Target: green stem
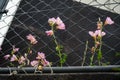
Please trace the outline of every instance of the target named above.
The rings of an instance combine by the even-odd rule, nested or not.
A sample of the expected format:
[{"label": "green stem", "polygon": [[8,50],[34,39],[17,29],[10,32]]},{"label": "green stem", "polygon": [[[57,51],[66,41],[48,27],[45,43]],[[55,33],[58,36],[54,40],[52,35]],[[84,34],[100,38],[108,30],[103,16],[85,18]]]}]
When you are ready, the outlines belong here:
[{"label": "green stem", "polygon": [[98,63],[100,67],[101,64],[102,52],[101,53],[102,45],[102,36],[100,39],[100,45],[98,53]]},{"label": "green stem", "polygon": [[28,48],[27,53],[29,54],[31,50],[32,44],[30,44],[30,46]]},{"label": "green stem", "polygon": [[97,48],[96,43],[97,41],[95,37],[94,44],[94,53],[92,53],[92,55],[90,59],[90,66],[93,66],[93,62],[95,53]]},{"label": "green stem", "polygon": [[93,65],[94,53],[93,54],[90,59],[90,66],[94,66]]},{"label": "green stem", "polygon": [[84,66],[85,61],[86,57],[86,55],[88,47],[88,41],[86,41],[86,44],[84,53],[83,60],[81,66]]},{"label": "green stem", "polygon": [[60,64],[61,68],[63,65],[62,60],[62,56],[58,42],[57,42],[54,30],[54,26],[52,26],[53,35],[54,41],[57,47],[58,47],[58,52],[57,50],[58,54],[58,55],[60,59]]},{"label": "green stem", "polygon": [[[100,46],[98,52],[98,63],[100,67],[101,64],[102,53],[101,49],[102,49],[102,34],[100,38],[99,40],[100,44]],[[101,30],[100,28],[101,32],[101,35],[102,33],[103,28],[101,26]]]}]

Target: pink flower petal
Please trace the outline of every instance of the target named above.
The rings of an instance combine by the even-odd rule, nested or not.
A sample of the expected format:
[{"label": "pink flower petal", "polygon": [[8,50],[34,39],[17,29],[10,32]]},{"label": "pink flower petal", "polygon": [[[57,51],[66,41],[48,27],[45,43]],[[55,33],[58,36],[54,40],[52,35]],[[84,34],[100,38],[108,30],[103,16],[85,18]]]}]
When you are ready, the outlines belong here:
[{"label": "pink flower petal", "polygon": [[21,64],[24,63],[26,59],[22,56],[21,56],[18,61],[20,65]]},{"label": "pink flower petal", "polygon": [[17,55],[12,55],[11,59],[10,60],[11,62],[16,61],[18,60],[16,56]]},{"label": "pink flower petal", "polygon": [[32,44],[36,44],[37,42],[37,41],[33,35],[30,34],[26,36],[27,38],[31,43]]},{"label": "pink flower petal", "polygon": [[96,30],[95,33],[97,36],[101,37],[105,35],[106,33],[102,31],[101,33],[101,30]]},{"label": "pink flower petal", "polygon": [[63,22],[61,25],[60,23],[57,27],[57,29],[64,30],[65,30],[65,24]]},{"label": "pink flower petal", "polygon": [[89,35],[92,36],[94,35],[93,31],[89,31]]},{"label": "pink flower petal", "polygon": [[38,57],[37,55],[36,59],[45,59],[45,54],[41,52],[42,53],[38,52]]},{"label": "pink flower petal", "polygon": [[19,50],[19,48],[16,48],[14,44],[13,47],[13,53],[20,51]]},{"label": "pink flower petal", "polygon": [[42,62],[43,66],[46,67],[44,66],[49,66],[50,64],[50,62],[45,59],[44,58],[44,62]]},{"label": "pink flower petal", "polygon": [[15,48],[13,49],[14,53],[19,51],[19,48]]},{"label": "pink flower petal", "polygon": [[8,54],[3,57],[7,60],[10,56],[9,54]]},{"label": "pink flower petal", "polygon": [[56,23],[56,19],[54,18],[49,18],[48,21],[48,23],[53,25],[54,24]]},{"label": "pink flower petal", "polygon": [[102,32],[101,35],[104,36],[107,34],[104,32]]},{"label": "pink flower petal", "polygon": [[59,25],[63,23],[63,21],[59,18],[61,17],[57,17],[56,20],[56,24]]},{"label": "pink flower petal", "polygon": [[101,33],[101,30],[96,30],[95,33],[98,37],[99,34],[100,37]]},{"label": "pink flower petal", "polygon": [[114,20],[113,22],[112,19],[109,17],[107,17],[105,23],[106,24],[110,24],[108,25],[114,24]]},{"label": "pink flower petal", "polygon": [[89,35],[93,37],[96,37],[96,33],[92,32],[94,31],[89,31]]},{"label": "pink flower petal", "polygon": [[31,66],[35,67],[38,66],[39,62],[36,60],[32,61],[31,62]]},{"label": "pink flower petal", "polygon": [[53,35],[53,31],[51,30],[47,31],[44,32],[48,35],[46,36],[52,36]]}]

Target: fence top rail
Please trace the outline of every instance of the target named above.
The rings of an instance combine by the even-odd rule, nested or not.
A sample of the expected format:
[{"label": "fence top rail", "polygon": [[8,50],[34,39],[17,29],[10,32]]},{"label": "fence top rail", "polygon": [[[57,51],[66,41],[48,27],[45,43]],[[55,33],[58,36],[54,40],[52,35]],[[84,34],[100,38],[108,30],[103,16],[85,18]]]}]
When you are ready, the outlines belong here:
[{"label": "fence top rail", "polygon": [[9,74],[13,72],[16,72],[16,74],[23,74],[28,73],[26,74],[39,73],[51,73],[51,69],[53,72],[54,73],[79,73],[92,72],[92,73],[97,72],[120,72],[120,65],[111,65],[109,66],[77,66],[63,67],[44,67],[41,71],[36,69],[37,68],[29,67],[18,68],[16,67],[11,67],[7,68],[7,67],[0,68],[0,74]]}]

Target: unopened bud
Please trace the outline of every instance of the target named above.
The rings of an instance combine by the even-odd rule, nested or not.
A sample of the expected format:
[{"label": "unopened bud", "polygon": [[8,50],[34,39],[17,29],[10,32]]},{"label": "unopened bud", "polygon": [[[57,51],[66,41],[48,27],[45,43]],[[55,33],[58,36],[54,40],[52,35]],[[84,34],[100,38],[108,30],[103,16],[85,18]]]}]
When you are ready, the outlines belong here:
[{"label": "unopened bud", "polygon": [[95,51],[95,47],[92,47],[91,50],[91,51],[93,55]]},{"label": "unopened bud", "polygon": [[39,65],[41,66],[38,66],[38,70],[43,70],[43,66]]}]

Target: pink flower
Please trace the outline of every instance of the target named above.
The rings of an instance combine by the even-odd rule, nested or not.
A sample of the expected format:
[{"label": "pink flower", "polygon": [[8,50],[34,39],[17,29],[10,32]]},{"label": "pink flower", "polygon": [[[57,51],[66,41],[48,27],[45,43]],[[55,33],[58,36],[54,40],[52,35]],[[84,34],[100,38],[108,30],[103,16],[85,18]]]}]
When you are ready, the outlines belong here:
[{"label": "pink flower", "polygon": [[94,38],[96,38],[97,34],[92,31],[89,31],[89,35],[93,37]]},{"label": "pink flower", "polygon": [[37,42],[37,41],[33,35],[29,34],[30,35],[26,36],[29,41],[30,39],[31,44],[36,44]]},{"label": "pink flower", "polygon": [[60,18],[60,17],[55,18],[57,19],[53,18],[50,18],[48,21],[49,24],[51,24],[49,25],[53,27],[54,24],[56,24],[56,29],[64,30],[65,29],[65,25],[61,19]]},{"label": "pink flower", "polygon": [[53,31],[51,30],[47,31],[44,32],[48,35],[46,36],[52,36],[53,35]]},{"label": "pink flower", "polygon": [[21,56],[18,61],[20,65],[21,64],[26,62],[25,61],[26,59],[22,56]]},{"label": "pink flower", "polygon": [[57,17],[56,20],[56,24],[59,25],[63,23],[63,21],[59,18],[61,17]]},{"label": "pink flower", "polygon": [[20,51],[19,50],[19,48],[15,48],[14,44],[13,47],[13,53]]},{"label": "pink flower", "polygon": [[49,66],[50,65],[49,60],[48,62],[45,58],[44,61],[42,63],[43,66]]},{"label": "pink flower", "polygon": [[106,35],[106,33],[102,31],[101,33],[101,30],[96,30],[95,32],[91,31],[89,31],[89,34],[94,38],[98,37],[102,37],[102,36]]},{"label": "pink flower", "polygon": [[45,54],[41,52],[42,53],[38,52],[38,57],[37,55],[36,59],[45,59]]},{"label": "pink flower", "polygon": [[9,54],[8,54],[3,57],[7,60],[10,56]]},{"label": "pink flower", "polygon": [[109,17],[107,17],[105,23],[105,25],[110,24],[108,25],[114,24],[114,21],[111,21],[113,20]]},{"label": "pink flower", "polygon": [[95,34],[97,34],[98,37],[102,37],[102,36],[106,35],[106,33],[102,31],[101,33],[101,30],[97,30],[96,29]]},{"label": "pink flower", "polygon": [[61,30],[65,30],[65,25],[66,24],[62,23],[57,26],[56,27],[56,28]]},{"label": "pink flower", "polygon": [[65,29],[65,25],[62,20],[58,17],[56,19],[56,24],[57,24],[56,28],[59,29],[64,30]]},{"label": "pink flower", "polygon": [[11,62],[16,61],[18,60],[16,56],[17,55],[12,55],[10,62],[11,60]]},{"label": "pink flower", "polygon": [[38,66],[39,62],[36,60],[32,61],[31,62],[31,66],[35,66],[34,67]]},{"label": "pink flower", "polygon": [[54,18],[50,18],[49,17],[48,22],[50,25],[51,26],[52,26],[56,23],[56,19]]}]

